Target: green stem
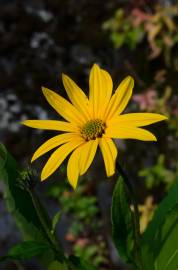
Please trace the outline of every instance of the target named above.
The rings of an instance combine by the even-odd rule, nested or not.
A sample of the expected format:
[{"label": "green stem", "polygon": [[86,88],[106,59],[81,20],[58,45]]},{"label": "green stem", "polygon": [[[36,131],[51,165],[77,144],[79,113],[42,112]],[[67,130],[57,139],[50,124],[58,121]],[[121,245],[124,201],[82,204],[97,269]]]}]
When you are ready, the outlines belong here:
[{"label": "green stem", "polygon": [[116,163],[116,167],[119,173],[123,178],[130,194],[134,209],[133,216],[134,227],[135,237],[136,252],[138,260],[138,264],[139,270],[144,270],[142,259],[142,256],[140,246],[140,230],[139,213],[138,206],[134,190],[130,181],[127,175],[123,169],[117,161]]},{"label": "green stem", "polygon": [[43,214],[41,210],[41,205],[36,194],[34,193],[34,189],[33,191],[29,190],[30,195],[32,199],[33,204],[37,213],[39,219],[41,223],[43,229],[47,236],[48,240],[52,246],[59,260],[63,259],[62,260],[62,262],[65,258],[65,256],[61,246],[60,245],[60,244],[56,239],[54,235],[55,234],[52,234],[45,219]]}]

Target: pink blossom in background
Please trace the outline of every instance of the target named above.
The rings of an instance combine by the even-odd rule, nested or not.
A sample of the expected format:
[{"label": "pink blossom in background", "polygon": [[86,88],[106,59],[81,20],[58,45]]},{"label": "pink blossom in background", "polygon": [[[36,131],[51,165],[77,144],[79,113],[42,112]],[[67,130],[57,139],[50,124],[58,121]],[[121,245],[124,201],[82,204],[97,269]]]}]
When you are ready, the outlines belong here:
[{"label": "pink blossom in background", "polygon": [[141,10],[141,9],[136,8],[134,9],[133,9],[132,13],[131,13],[133,17],[132,20],[134,26],[136,27],[140,25],[140,24],[145,22],[146,21],[150,19],[151,15],[148,14]]},{"label": "pink blossom in background", "polygon": [[133,100],[138,104],[141,110],[145,110],[152,111],[155,109],[157,104],[158,98],[156,91],[152,89],[150,89],[146,91],[142,94],[137,94],[133,96]]}]

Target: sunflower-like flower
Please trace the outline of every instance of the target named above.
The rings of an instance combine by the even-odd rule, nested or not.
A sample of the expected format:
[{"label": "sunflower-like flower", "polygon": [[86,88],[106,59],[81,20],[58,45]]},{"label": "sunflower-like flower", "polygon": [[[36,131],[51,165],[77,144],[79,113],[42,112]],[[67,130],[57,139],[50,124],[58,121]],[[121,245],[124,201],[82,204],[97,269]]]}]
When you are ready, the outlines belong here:
[{"label": "sunflower-like flower", "polygon": [[48,120],[27,120],[22,123],[30,127],[40,129],[55,130],[60,132],[60,134],[49,139],[37,149],[32,158],[32,162],[49,151],[55,149],[49,158],[44,167],[41,174],[41,180],[47,179],[61,164],[66,158],[70,154],[67,166],[67,173],[68,179],[73,188],[76,188],[79,176],[85,174],[92,162],[99,146],[104,160],[107,177],[112,176],[115,172],[115,163],[117,155],[117,149],[113,139],[135,139],[145,141],[156,141],[156,137],[150,132],[140,127],[167,119],[163,115],[151,113],[139,113],[121,114],[127,105],[131,97],[134,84],[133,78],[129,76],[124,79],[119,85],[112,96],[113,83],[109,73],[102,69],[95,63],[90,71],[89,80],[89,96],[88,98],[78,85],[66,75],[62,74],[62,80],[68,96],[71,102],[68,101],[54,92],[46,88],[42,88],[43,93],[49,103],[66,121]]}]

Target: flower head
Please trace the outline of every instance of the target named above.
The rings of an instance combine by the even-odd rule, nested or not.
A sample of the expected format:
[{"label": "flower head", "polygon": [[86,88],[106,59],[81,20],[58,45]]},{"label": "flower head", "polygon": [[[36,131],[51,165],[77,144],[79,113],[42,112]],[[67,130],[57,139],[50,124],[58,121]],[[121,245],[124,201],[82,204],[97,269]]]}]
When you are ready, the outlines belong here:
[{"label": "flower head", "polygon": [[89,97],[67,76],[63,74],[62,78],[65,89],[71,102],[67,101],[62,97],[54,92],[46,88],[42,88],[43,93],[49,103],[66,121],[46,120],[27,120],[22,123],[27,126],[40,129],[55,130],[60,132],[60,134],[49,139],[37,149],[32,158],[32,162],[49,151],[55,149],[49,158],[42,171],[41,176],[41,180],[48,178],[61,164],[69,154],[71,154],[68,161],[67,168],[67,174],[70,184],[75,188],[77,185],[78,177],[86,172],[92,163],[98,147],[99,146],[105,163],[106,173],[108,177],[113,175],[115,171],[115,163],[117,155],[117,149],[113,140],[114,138],[121,139],[135,139],[145,141],[156,141],[156,137],[150,132],[140,127],[167,119],[163,115],[151,113],[139,113],[121,114],[127,105],[131,97],[134,84],[132,77],[128,76],[122,81],[112,96],[113,85],[111,77],[105,70],[101,69],[98,65],[94,64],[90,72],[89,81]]}]

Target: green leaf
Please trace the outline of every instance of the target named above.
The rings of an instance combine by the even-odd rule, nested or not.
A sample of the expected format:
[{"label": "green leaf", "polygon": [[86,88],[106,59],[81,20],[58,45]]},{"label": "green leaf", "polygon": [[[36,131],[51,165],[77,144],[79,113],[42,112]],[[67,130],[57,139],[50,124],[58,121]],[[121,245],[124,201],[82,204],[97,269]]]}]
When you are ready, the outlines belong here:
[{"label": "green leaf", "polygon": [[168,194],[164,200],[159,205],[152,220],[148,226],[147,229],[143,235],[142,239],[142,243],[143,257],[146,270],[154,269],[159,270],[173,270],[178,269],[178,247],[177,243],[178,235],[178,180]]},{"label": "green leaf", "polygon": [[155,256],[154,260],[155,270],[173,270],[178,269],[178,204],[165,216],[165,220],[162,226],[159,227],[156,235],[154,241],[154,256]]},{"label": "green leaf", "polygon": [[59,212],[61,211],[57,212],[53,218],[52,223],[52,233],[54,233],[55,229],[57,225],[57,224],[61,218],[61,212]]},{"label": "green leaf", "polygon": [[[15,219],[23,235],[26,240],[40,240],[38,241],[44,240],[45,242],[45,237],[43,232],[41,228],[41,224],[37,214],[34,208],[32,200],[30,194],[26,190],[22,190],[18,187],[19,169],[15,161],[8,152],[6,155],[6,161],[4,158],[3,161],[4,165],[0,172],[0,173],[5,185],[5,191],[4,198],[6,202],[9,211]],[[4,151],[4,146],[0,144],[0,154],[1,158]]]},{"label": "green leaf", "polygon": [[0,259],[1,261],[5,259],[26,260],[39,255],[42,254],[49,249],[49,245],[46,244],[42,242],[30,241],[25,241],[11,248],[7,255],[1,258]]},{"label": "green leaf", "polygon": [[69,270],[96,270],[89,262],[82,259],[78,257],[74,256],[70,256],[68,260],[68,264]]},{"label": "green leaf", "polygon": [[[0,144],[0,155],[1,159],[0,172],[0,177],[3,181],[5,186],[4,198],[9,212],[11,213],[15,220],[22,234],[25,241],[36,241],[43,242],[49,245],[49,240],[43,228],[42,227],[40,219],[37,212],[35,208],[31,197],[28,191],[21,189],[18,184],[20,173],[20,171],[15,161],[11,155],[10,155],[2,144]],[[46,253],[43,260],[47,266],[49,257],[49,262],[54,259],[55,255],[54,251],[51,249],[49,249],[47,255]],[[41,205],[41,213],[49,226],[49,230],[51,230],[51,225],[49,221],[48,216],[44,208]],[[40,202],[38,202],[38,206],[40,207]],[[38,198],[35,199],[38,201]]]},{"label": "green leaf", "polygon": [[55,261],[51,263],[48,269],[49,270],[69,270],[68,265],[67,267],[66,263],[63,263],[63,264],[57,261]]},{"label": "green leaf", "polygon": [[64,263],[63,264],[57,261],[52,262],[49,267],[48,270],[96,270],[89,262],[82,259],[78,257],[74,256],[70,256],[66,262]]},{"label": "green leaf", "polygon": [[118,181],[117,182],[113,193],[112,204],[111,212],[112,226],[112,234],[114,242],[120,256],[127,262],[134,262],[134,226],[132,217],[132,213],[129,205],[124,181],[122,177],[119,177]]}]

